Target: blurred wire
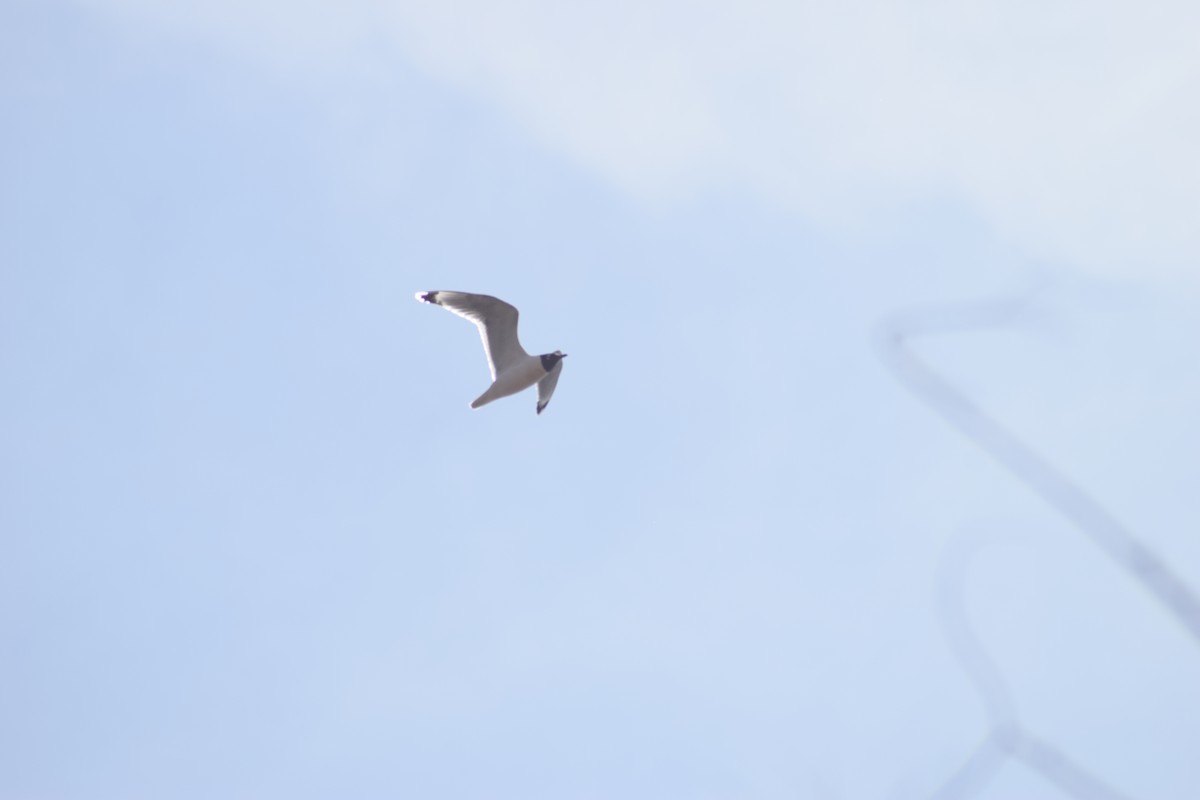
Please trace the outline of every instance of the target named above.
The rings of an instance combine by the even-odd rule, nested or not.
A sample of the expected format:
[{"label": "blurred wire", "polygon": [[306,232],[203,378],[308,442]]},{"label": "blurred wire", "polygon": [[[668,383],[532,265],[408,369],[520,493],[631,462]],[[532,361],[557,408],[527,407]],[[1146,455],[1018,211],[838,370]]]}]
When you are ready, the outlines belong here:
[{"label": "blurred wire", "polygon": [[939,570],[937,604],[943,628],[952,651],[980,695],[989,719],[989,732],[962,765],[932,796],[937,800],[951,800],[972,795],[982,790],[994,777],[1007,758],[1018,759],[1071,796],[1092,800],[1119,800],[1122,795],[1051,745],[1026,730],[1020,722],[1015,703],[995,664],[975,635],[967,615],[963,598],[965,579],[970,559],[979,548],[957,545],[957,541],[948,548]]},{"label": "blurred wire", "polygon": [[[1190,588],[1149,548],[1088,494],[1031,447],[914,355],[908,345],[913,338],[1011,324],[1027,304],[1024,300],[1009,299],[960,304],[899,315],[877,328],[875,339],[880,358],[904,386],[1074,525],[1130,575],[1200,644],[1200,602]],[[946,632],[957,657],[983,699],[991,723],[988,735],[934,796],[943,800],[967,796],[985,788],[1008,757],[1018,759],[1067,793],[1079,798],[1117,798],[1122,796],[1056,749],[1023,729],[1008,690],[990,658],[977,641],[962,610],[961,585],[953,583],[946,576],[962,573],[963,563],[949,564],[939,587],[939,603]]]}]

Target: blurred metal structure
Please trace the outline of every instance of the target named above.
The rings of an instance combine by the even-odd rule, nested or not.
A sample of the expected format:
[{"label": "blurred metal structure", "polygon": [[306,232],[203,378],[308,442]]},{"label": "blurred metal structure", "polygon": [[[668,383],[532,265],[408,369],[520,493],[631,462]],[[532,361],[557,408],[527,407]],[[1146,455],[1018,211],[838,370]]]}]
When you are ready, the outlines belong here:
[{"label": "blurred metal structure", "polygon": [[[1028,302],[1020,298],[956,304],[898,314],[876,328],[875,344],[880,358],[902,385],[1076,527],[1158,601],[1200,646],[1200,600],[1163,560],[1112,515],[1096,499],[917,356],[909,346],[912,339],[1014,324]],[[985,787],[1009,758],[1018,760],[1072,797],[1105,800],[1125,797],[1112,787],[1022,726],[1010,694],[994,664],[973,633],[961,602],[965,554],[944,561],[938,588],[938,605],[946,635],[956,656],[981,697],[991,724],[988,731],[960,768],[932,795],[940,800],[968,797]]]}]

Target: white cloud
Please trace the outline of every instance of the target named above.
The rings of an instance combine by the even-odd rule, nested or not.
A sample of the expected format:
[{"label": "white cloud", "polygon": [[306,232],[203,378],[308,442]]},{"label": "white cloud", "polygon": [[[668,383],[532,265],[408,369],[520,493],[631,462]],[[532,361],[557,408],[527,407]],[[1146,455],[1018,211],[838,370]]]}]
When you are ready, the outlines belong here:
[{"label": "white cloud", "polygon": [[1200,55],[1200,6],[1179,0],[1135,4],[1070,0],[895,3],[865,0],[834,4],[783,0],[683,3],[672,0],[614,0],[601,4],[563,4],[550,0],[315,3],[213,1],[174,4],[169,12],[145,0],[86,0],[140,14],[170,17],[184,28],[220,35],[288,62],[323,61],[383,35],[426,71],[501,105],[537,136],[647,203],[667,202],[700,188],[758,192],[826,225],[870,226],[878,215],[929,198],[956,198],[970,205],[1000,232],[1038,255],[1120,275],[1196,275],[1200,252]]}]

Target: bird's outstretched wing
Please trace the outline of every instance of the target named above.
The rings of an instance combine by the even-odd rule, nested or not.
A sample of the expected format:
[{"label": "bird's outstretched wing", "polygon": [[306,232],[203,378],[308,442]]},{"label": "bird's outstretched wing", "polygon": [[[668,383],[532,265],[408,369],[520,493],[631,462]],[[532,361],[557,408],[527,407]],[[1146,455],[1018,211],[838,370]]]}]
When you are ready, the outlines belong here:
[{"label": "bird's outstretched wing", "polygon": [[541,413],[549,402],[557,384],[564,362],[560,359],[548,373],[537,383],[538,392],[537,415]]},{"label": "bird's outstretched wing", "polygon": [[528,356],[518,340],[518,310],[513,306],[492,296],[451,291],[430,291],[415,294],[418,300],[440,306],[474,323],[480,332],[493,380],[508,367]]}]

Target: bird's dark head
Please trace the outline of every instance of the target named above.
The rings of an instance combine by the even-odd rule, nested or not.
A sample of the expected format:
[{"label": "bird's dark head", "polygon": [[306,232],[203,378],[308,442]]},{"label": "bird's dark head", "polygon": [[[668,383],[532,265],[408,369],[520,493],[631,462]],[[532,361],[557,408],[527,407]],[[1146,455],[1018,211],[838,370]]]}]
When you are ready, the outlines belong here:
[{"label": "bird's dark head", "polygon": [[553,353],[541,355],[540,358],[544,371],[550,372],[561,359],[565,358],[567,354],[565,354],[560,351],[554,351]]}]

